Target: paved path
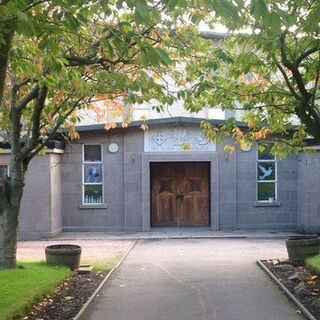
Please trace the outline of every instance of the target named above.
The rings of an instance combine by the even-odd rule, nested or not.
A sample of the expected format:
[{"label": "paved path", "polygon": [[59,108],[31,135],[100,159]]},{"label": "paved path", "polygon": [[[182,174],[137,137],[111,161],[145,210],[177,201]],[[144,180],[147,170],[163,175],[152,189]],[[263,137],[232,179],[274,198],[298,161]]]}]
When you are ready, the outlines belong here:
[{"label": "paved path", "polygon": [[286,257],[285,249],[282,240],[224,239],[164,239],[160,240],[140,240],[121,266],[111,277],[101,293],[90,306],[83,318],[87,320],[204,320],[297,320],[303,319],[296,311],[295,307],[288,300],[259,268],[254,262],[260,258],[273,258]]}]

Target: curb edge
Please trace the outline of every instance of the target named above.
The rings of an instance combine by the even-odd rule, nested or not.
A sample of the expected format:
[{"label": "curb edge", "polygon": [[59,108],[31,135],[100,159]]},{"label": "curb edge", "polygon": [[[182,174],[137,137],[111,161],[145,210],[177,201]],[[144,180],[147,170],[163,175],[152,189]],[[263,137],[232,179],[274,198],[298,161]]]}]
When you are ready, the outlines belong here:
[{"label": "curb edge", "polygon": [[276,276],[271,273],[261,261],[262,260],[257,260],[257,264],[274,282],[289,298],[294,304],[300,308],[302,313],[310,320],[318,320],[298,301],[297,299],[279,280]]}]

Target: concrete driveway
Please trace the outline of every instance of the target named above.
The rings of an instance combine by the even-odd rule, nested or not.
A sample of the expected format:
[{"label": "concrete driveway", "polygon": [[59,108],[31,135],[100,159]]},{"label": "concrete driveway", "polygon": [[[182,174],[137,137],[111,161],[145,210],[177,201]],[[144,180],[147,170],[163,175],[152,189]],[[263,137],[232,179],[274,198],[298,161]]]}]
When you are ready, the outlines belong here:
[{"label": "concrete driveway", "polygon": [[286,258],[284,240],[234,239],[169,239],[165,240],[140,240],[117,271],[111,277],[100,294],[94,301],[84,315],[82,319],[107,320],[234,320],[300,320],[304,318],[296,312],[295,307],[279,290],[259,268],[254,261],[260,258]]}]

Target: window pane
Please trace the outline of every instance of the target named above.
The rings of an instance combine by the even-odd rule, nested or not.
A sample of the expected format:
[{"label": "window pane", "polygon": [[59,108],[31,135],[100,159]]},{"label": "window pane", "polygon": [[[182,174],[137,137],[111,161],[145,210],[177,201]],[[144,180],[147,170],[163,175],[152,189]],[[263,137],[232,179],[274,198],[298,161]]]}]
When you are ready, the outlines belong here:
[{"label": "window pane", "polygon": [[89,162],[101,161],[101,145],[84,145],[84,161],[91,161]]},{"label": "window pane", "polygon": [[0,165],[0,177],[6,177],[8,173],[8,169],[7,165]]},{"label": "window pane", "polygon": [[266,181],[271,180],[275,180],[275,162],[258,162],[258,180],[262,180]]},{"label": "window pane", "polygon": [[269,145],[263,145],[265,149],[263,150],[265,151],[259,151],[258,154],[258,159],[261,160],[271,160],[275,159],[275,156],[271,154],[271,151],[270,153],[272,146],[272,144],[267,144]]},{"label": "window pane", "polygon": [[84,203],[88,204],[93,203],[91,204],[103,203],[102,200],[102,185],[84,185]]},{"label": "window pane", "polygon": [[266,201],[275,200],[275,183],[258,183],[258,201]]},{"label": "window pane", "polygon": [[84,167],[84,182],[87,183],[101,183],[102,181],[102,164],[85,164]]}]

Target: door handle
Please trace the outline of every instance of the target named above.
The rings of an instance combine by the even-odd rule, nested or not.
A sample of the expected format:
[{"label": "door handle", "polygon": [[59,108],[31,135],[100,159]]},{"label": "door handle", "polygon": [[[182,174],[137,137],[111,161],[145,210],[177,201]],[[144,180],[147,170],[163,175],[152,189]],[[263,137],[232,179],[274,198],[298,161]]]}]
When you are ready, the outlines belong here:
[{"label": "door handle", "polygon": [[180,194],[177,194],[176,199],[177,200],[181,199],[182,201],[184,199],[184,195]]}]

